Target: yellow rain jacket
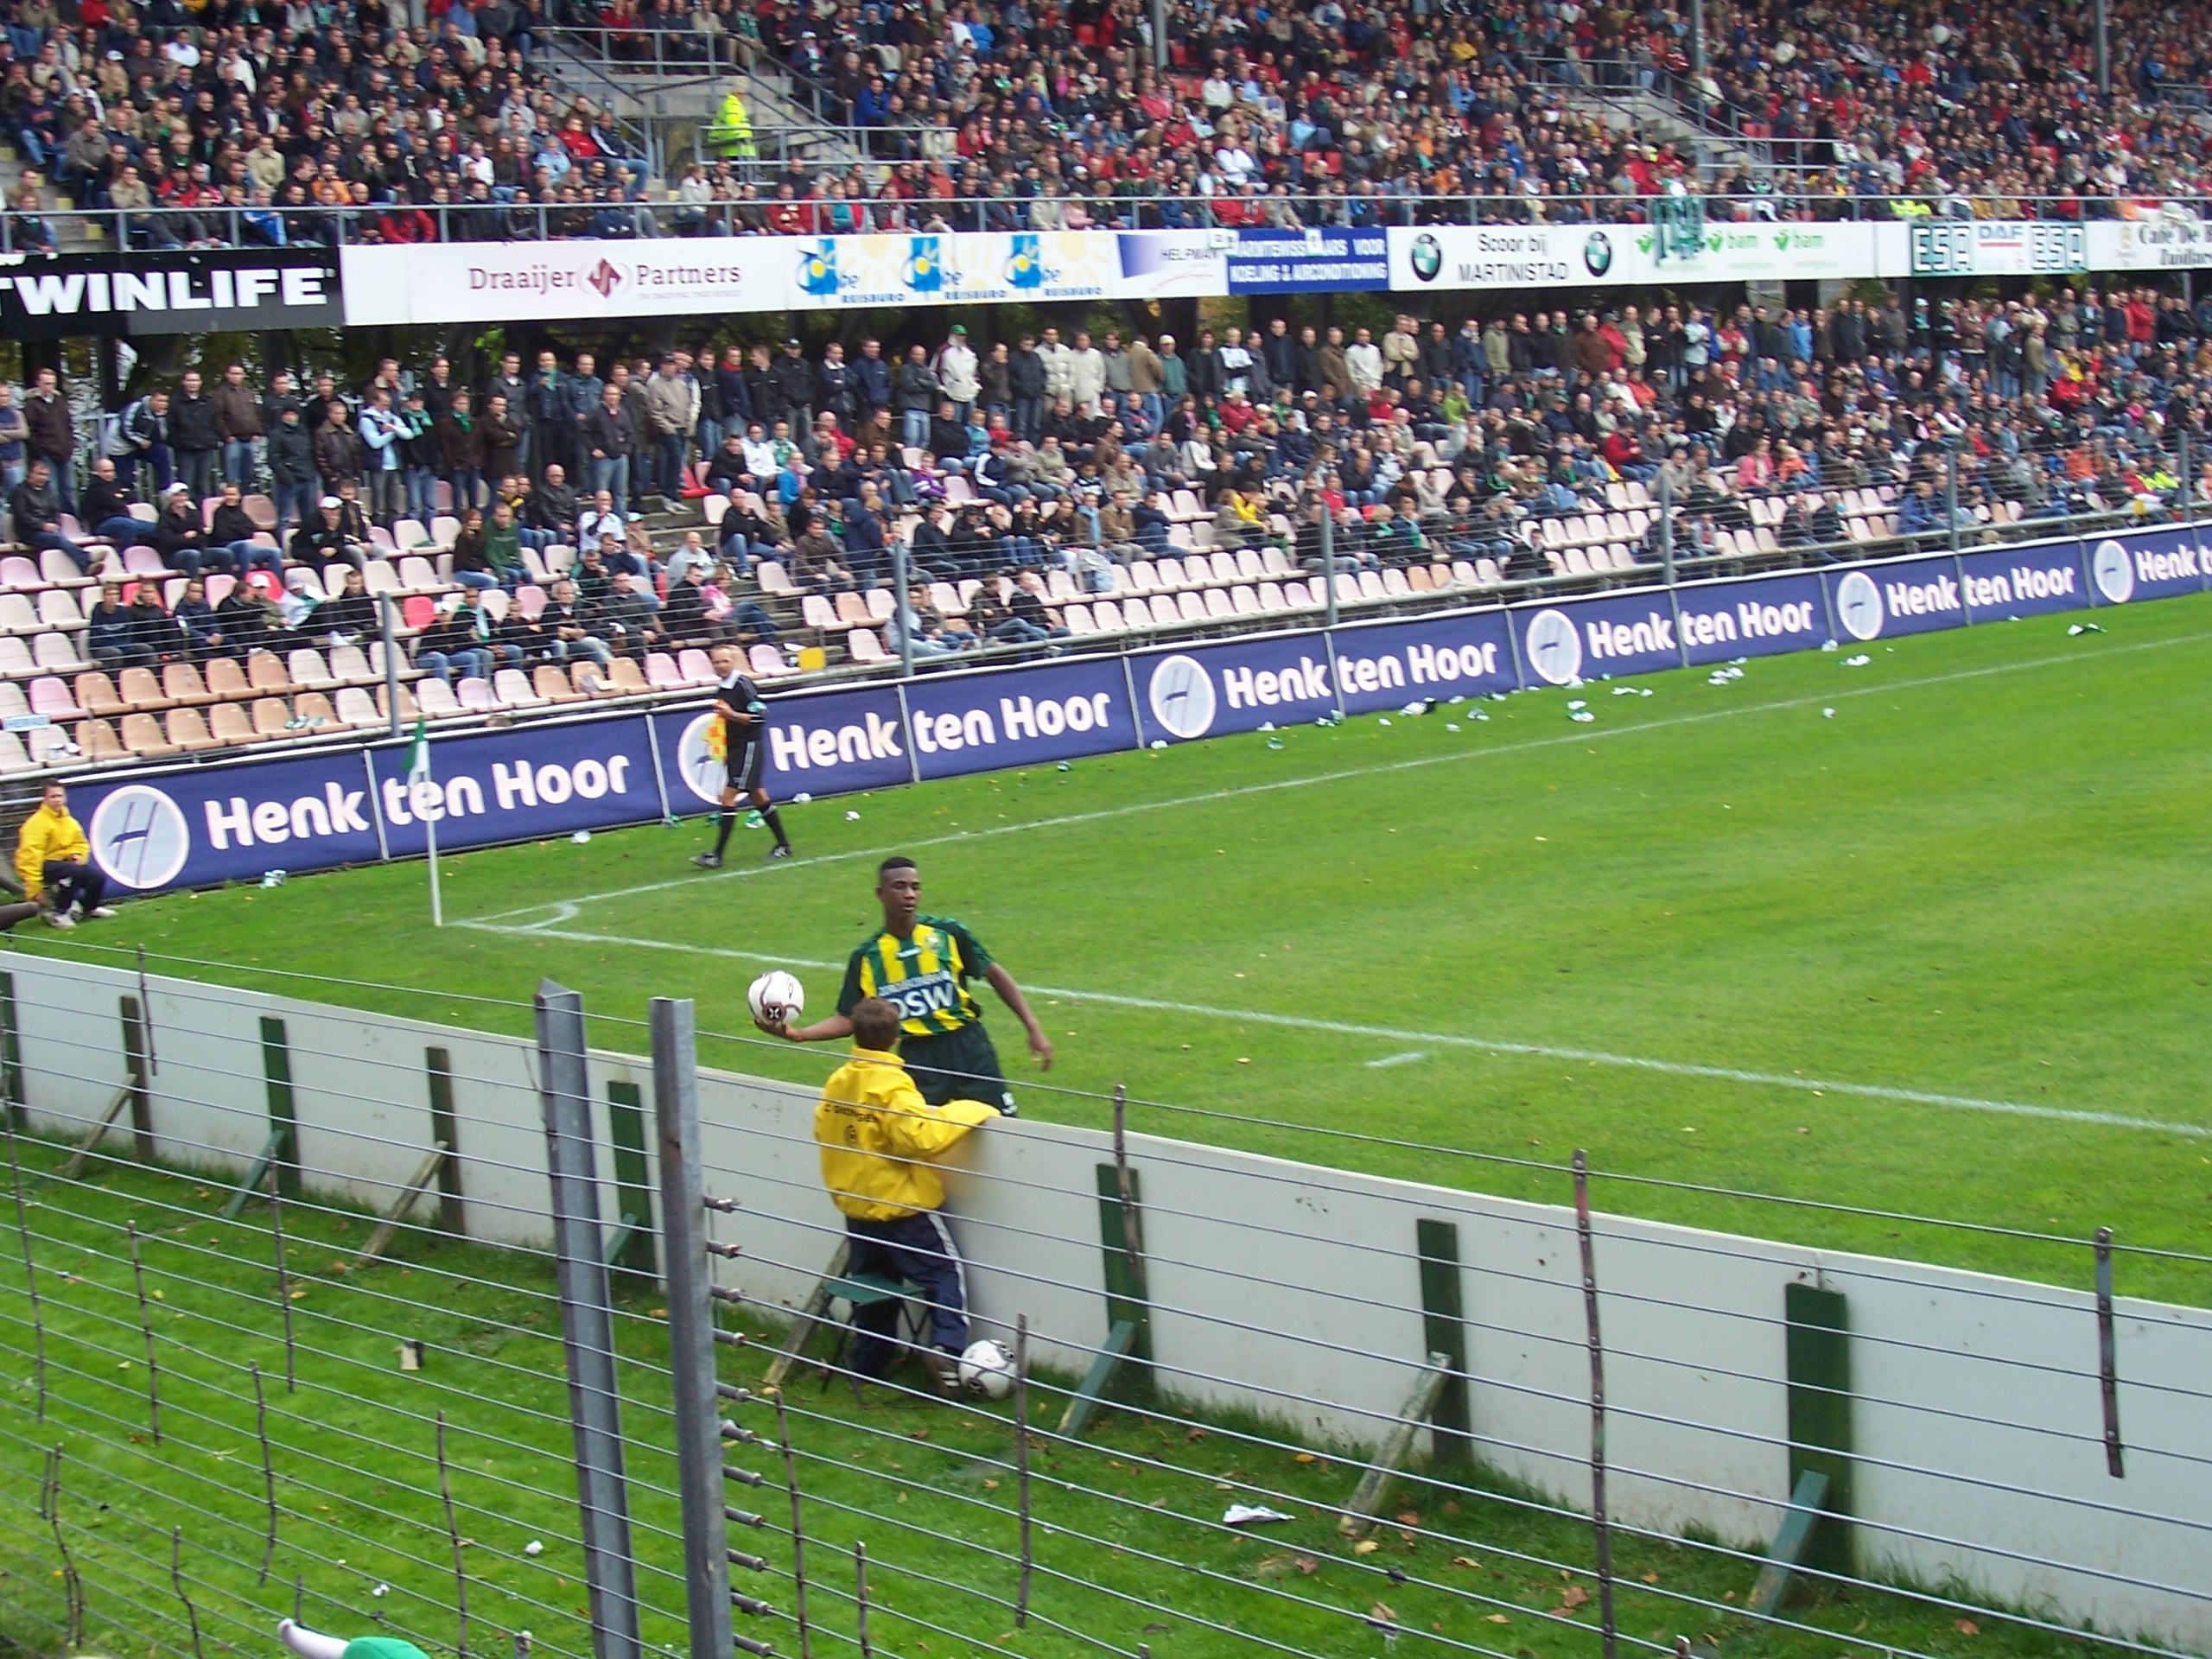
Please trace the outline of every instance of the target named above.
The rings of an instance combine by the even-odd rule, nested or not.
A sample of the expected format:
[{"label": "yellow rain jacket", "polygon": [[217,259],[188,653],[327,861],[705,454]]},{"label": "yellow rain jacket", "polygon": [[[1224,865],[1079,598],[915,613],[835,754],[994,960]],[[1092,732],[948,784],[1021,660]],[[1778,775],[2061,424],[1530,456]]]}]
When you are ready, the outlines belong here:
[{"label": "yellow rain jacket", "polygon": [[970,1130],[1000,1116],[996,1109],[977,1101],[955,1100],[938,1109],[925,1103],[897,1054],[855,1046],[851,1059],[830,1077],[813,1119],[824,1183],[841,1212],[861,1220],[887,1221],[942,1206],[944,1196],[941,1178],[927,1160],[946,1150]]},{"label": "yellow rain jacket", "polygon": [[57,813],[42,804],[22,825],[15,864],[28,899],[37,900],[45,884],[44,868],[48,861],[86,862],[89,857],[89,844],[81,826],[66,810]]}]

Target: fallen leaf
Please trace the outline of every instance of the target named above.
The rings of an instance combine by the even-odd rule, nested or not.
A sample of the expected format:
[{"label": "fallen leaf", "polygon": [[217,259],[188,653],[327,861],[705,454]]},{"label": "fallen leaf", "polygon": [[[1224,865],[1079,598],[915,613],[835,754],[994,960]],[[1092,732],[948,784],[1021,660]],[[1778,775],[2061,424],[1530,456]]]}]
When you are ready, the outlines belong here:
[{"label": "fallen leaf", "polygon": [[1313,1464],[1315,1460],[1314,1454],[1308,1452],[1301,1452],[1295,1455],[1294,1461],[1299,1464]]},{"label": "fallen leaf", "polygon": [[1357,1555],[1364,1555],[1373,1553],[1380,1548],[1378,1541],[1370,1539],[1362,1541],[1353,1546],[1353,1553]]},{"label": "fallen leaf", "polygon": [[1510,1624],[1511,1621],[1509,1616],[1500,1613],[1495,1613],[1487,1617],[1487,1622],[1497,1624]]},{"label": "fallen leaf", "polygon": [[1659,1580],[1660,1576],[1656,1569],[1646,1571],[1642,1576],[1642,1581],[1649,1585],[1656,1585]]},{"label": "fallen leaf", "polygon": [[1562,1592],[1562,1607],[1569,1610],[1580,1607],[1589,1600],[1589,1592],[1579,1586],[1571,1586]]},{"label": "fallen leaf", "polygon": [[1386,1604],[1378,1601],[1371,1607],[1370,1618],[1386,1623],[1396,1623],[1395,1612]]},{"label": "fallen leaf", "polygon": [[985,1489],[993,1491],[997,1490],[1000,1484],[995,1478],[986,1478],[982,1483]]},{"label": "fallen leaf", "polygon": [[1255,1565],[1253,1570],[1256,1575],[1266,1578],[1283,1577],[1292,1571],[1295,1563],[1295,1558],[1288,1553],[1281,1553],[1265,1557]]},{"label": "fallen leaf", "polygon": [[1319,1572],[1319,1562],[1314,1557],[1301,1555],[1295,1558],[1294,1563],[1303,1575],[1313,1576]]},{"label": "fallen leaf", "polygon": [[1979,1635],[1979,1626],[1974,1621],[1968,1619],[1962,1619],[1956,1622],[1956,1627],[1961,1634],[1971,1637]]},{"label": "fallen leaf", "polygon": [[1187,1431],[1185,1437],[1186,1441],[1195,1442],[1205,1439],[1207,1431],[1204,1427],[1195,1427]]},{"label": "fallen leaf", "polygon": [[1172,1626],[1164,1623],[1150,1623],[1141,1627],[1144,1634],[1163,1634],[1171,1631]]},{"label": "fallen leaf", "polygon": [[1450,1564],[1454,1567],[1472,1570],[1480,1570],[1481,1564],[1475,1559],[1463,1555],[1452,1557]]},{"label": "fallen leaf", "polygon": [[1421,1524],[1421,1516],[1417,1511],[1409,1510],[1400,1513],[1395,1518],[1402,1526],[1418,1528]]}]

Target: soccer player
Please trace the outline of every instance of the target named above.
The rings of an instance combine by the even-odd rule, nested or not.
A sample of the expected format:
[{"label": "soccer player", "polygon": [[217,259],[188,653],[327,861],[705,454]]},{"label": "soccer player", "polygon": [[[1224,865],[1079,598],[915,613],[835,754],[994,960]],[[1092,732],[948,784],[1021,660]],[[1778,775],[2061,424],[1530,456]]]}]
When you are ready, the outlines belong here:
[{"label": "soccer player", "polygon": [[721,868],[741,795],[745,796],[776,838],[770,859],[790,859],[793,849],[761,780],[766,748],[762,741],[766,704],[742,668],[741,655],[734,646],[721,645],[714,651],[711,662],[722,677],[715,691],[715,708],[721,721],[726,781],[721,793],[715,849],[695,855],[691,861],[700,868]]},{"label": "soccer player", "polygon": [[1012,976],[958,920],[920,914],[921,877],[912,858],[893,855],[880,865],[876,895],[883,910],[883,929],[852,953],[835,1014],[795,1031],[758,1022],[765,1032],[800,1042],[836,1040],[854,1034],[854,1011],[868,997],[884,998],[899,1012],[902,1058],[925,1100],[934,1107],[956,1098],[984,1100],[1008,1118],[1016,1116],[1016,1103],[967,982],[982,976],[1024,1026],[1030,1051],[1043,1071],[1052,1066],[1053,1047]]},{"label": "soccer player", "polygon": [[[930,1344],[919,1356],[940,1393],[958,1397],[958,1357],[969,1341],[963,1264],[940,1212],[946,1193],[931,1160],[1000,1114],[983,1102],[959,1097],[942,1103],[925,1103],[895,1051],[902,1021],[899,1010],[885,999],[866,996],[853,1005],[848,1021],[855,1041],[851,1058],[828,1081],[813,1117],[823,1181],[849,1230],[848,1273],[880,1273],[922,1287],[930,1312]],[[894,1364],[900,1303],[887,1300],[855,1311],[854,1370],[864,1377],[881,1379]]]}]

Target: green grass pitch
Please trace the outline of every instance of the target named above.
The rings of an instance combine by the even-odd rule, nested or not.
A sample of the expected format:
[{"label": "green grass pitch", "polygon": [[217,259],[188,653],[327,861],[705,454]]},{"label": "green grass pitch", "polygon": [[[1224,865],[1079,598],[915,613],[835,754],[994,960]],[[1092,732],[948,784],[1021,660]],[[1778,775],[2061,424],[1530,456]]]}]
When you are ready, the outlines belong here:
[{"label": "green grass pitch", "polygon": [[[745,1034],[744,986],[770,963],[795,963],[816,1012],[832,1005],[844,956],[872,925],[874,861],[909,850],[923,863],[925,908],[963,918],[1031,991],[1060,1055],[1048,1081],[1089,1096],[1026,1088],[1027,1113],[1101,1122],[1100,1094],[1124,1083],[1137,1104],[1135,1128],[1530,1198],[1565,1200],[1564,1160],[1580,1145],[1605,1177],[1645,1177],[2018,1228],[2079,1242],[2106,1224],[2128,1245],[2199,1249],[2212,1216],[2212,889],[2205,810],[2212,800],[2212,597],[2098,612],[2104,632],[2069,636],[2065,616],[1873,644],[1865,667],[1840,652],[1756,661],[1725,686],[1696,671],[1572,690],[1244,737],[785,808],[801,858],[766,866],[766,835],[740,830],[724,873],[690,868],[708,833],[698,821],[448,858],[445,929],[433,933],[419,862],[131,905],[119,922],[22,942],[35,951],[123,945],[228,965],[195,972],[278,989],[257,967],[422,988],[408,997],[338,982],[298,993],[516,1030],[528,1016],[462,998],[525,998],[544,975],[581,989],[594,1013],[638,1019],[652,994],[696,997],[703,1030]],[[2087,1284],[2088,1249],[1605,1179],[1603,1208]],[[736,1038],[706,1044],[710,1062],[816,1083],[835,1056]],[[2128,1258],[2120,1289],[2204,1301],[2212,1277],[2187,1264]],[[984,991],[991,1027],[1015,1081],[1033,1083],[1017,1027]],[[594,1040],[642,1049],[643,1033],[600,1030]]]}]

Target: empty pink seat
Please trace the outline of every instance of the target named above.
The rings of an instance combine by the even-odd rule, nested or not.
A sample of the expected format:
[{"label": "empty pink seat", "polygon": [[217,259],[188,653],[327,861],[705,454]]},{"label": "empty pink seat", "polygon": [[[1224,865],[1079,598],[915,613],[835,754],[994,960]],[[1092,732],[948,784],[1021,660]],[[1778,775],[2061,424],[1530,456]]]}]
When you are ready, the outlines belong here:
[{"label": "empty pink seat", "polygon": [[679,671],[683,680],[695,686],[705,686],[717,683],[719,679],[708,652],[696,647],[682,651],[678,662]]},{"label": "empty pink seat", "polygon": [[483,679],[473,676],[461,678],[455,691],[461,709],[471,712],[487,713],[496,711],[500,705],[491,684]]},{"label": "empty pink seat", "polygon": [[83,712],[75,702],[67,682],[58,677],[49,676],[34,679],[29,684],[28,711],[54,719],[75,719]]},{"label": "empty pink seat", "polygon": [[653,652],[647,654],[645,661],[646,683],[655,690],[674,690],[683,688],[684,682],[674,659],[667,652]]},{"label": "empty pink seat", "polygon": [[0,588],[19,590],[35,588],[46,585],[36,563],[24,555],[11,555],[0,559]]}]

